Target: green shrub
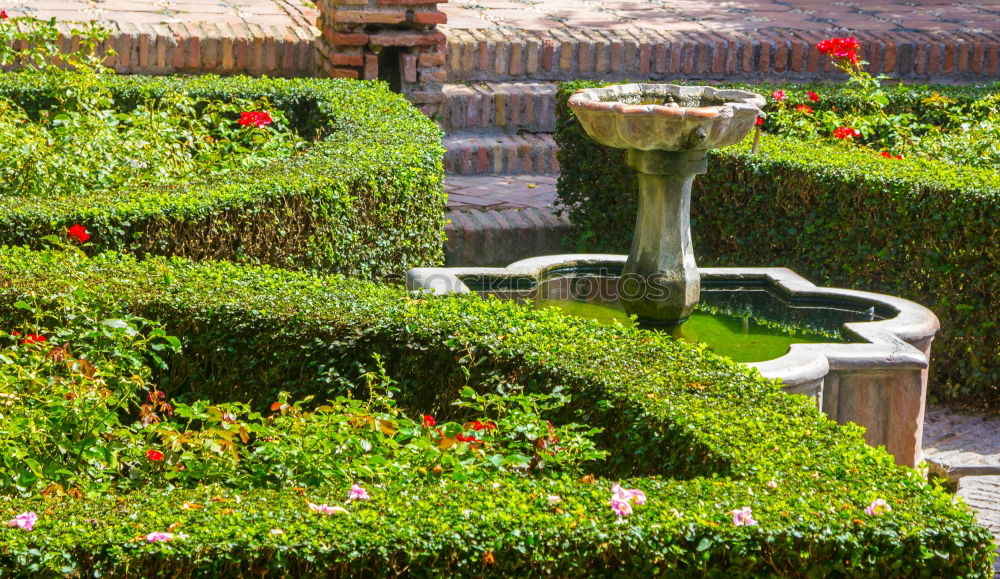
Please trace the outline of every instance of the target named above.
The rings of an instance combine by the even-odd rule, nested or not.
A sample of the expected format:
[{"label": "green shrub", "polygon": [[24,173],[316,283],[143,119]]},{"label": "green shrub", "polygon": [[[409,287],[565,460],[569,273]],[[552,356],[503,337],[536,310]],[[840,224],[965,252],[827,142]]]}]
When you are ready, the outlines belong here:
[{"label": "green shrub", "polygon": [[[399,408],[436,415],[442,420],[460,419],[469,408],[453,405],[467,387],[483,397],[498,384],[516,384],[527,393],[550,393],[562,388],[573,400],[545,417],[558,426],[575,418],[602,430],[594,439],[610,456],[593,467],[598,478],[536,478],[509,472],[490,482],[471,482],[448,476],[426,482],[378,476],[363,480],[372,500],[346,503],[347,513],[321,516],[317,503],[345,504],[349,483],[336,481],[298,489],[240,489],[225,485],[180,489],[152,476],[142,491],[83,497],[0,498],[0,520],[31,510],[40,516],[33,531],[0,527],[0,566],[25,574],[178,576],[182,575],[459,575],[792,576],[991,576],[992,539],[966,509],[911,469],[898,467],[884,451],[865,445],[859,428],[826,421],[807,398],[782,394],[778,385],[709,352],[667,338],[480,297],[413,296],[400,290],[345,278],[229,264],[158,258],[142,260],[105,253],[83,261],[63,253],[0,248],[0,326],[27,329],[47,298],[69,295],[104,315],[137,316],[181,338],[182,350],[166,358],[170,373],[154,368],[153,378],[172,399],[212,398],[266,409],[285,391],[324,398],[363,394],[351,386],[364,384],[374,353],[397,383]],[[642,490],[647,498],[630,516],[618,517],[609,504],[613,482]],[[758,525],[736,526],[733,511],[749,506]],[[174,532],[171,542],[147,542],[148,532]],[[892,509],[879,515],[864,512],[880,498]],[[337,461],[336,454],[317,453],[315,461]]]},{"label": "green shrub", "polygon": [[[259,166],[212,175],[193,173],[183,180],[152,185],[129,180],[122,189],[75,194],[14,194],[11,180],[0,184],[0,244],[39,246],[41,237],[52,234],[64,236],[68,228],[79,223],[90,233],[89,253],[111,250],[139,255],[166,255],[237,260],[293,268],[310,268],[380,279],[397,276],[410,267],[438,263],[442,254],[443,203],[440,129],[384,85],[340,80],[296,80],[202,77],[192,78],[104,77],[95,80],[121,110],[170,108],[171,95],[183,95],[196,115],[219,116],[204,104],[208,101],[266,103],[301,136],[321,139],[305,153]],[[8,72],[0,77],[0,96],[14,101],[27,117],[37,118],[56,104],[58,89],[65,86],[66,76]],[[241,146],[229,152],[239,155]]]},{"label": "green shrub", "polygon": [[[708,173],[695,179],[692,207],[692,231],[700,266],[787,266],[817,283],[894,294],[926,305],[939,316],[942,326],[934,343],[930,383],[931,394],[944,399],[970,398],[989,403],[998,399],[1000,376],[1000,332],[991,305],[1000,289],[994,266],[1000,258],[996,224],[1000,217],[1000,182],[995,169],[970,167],[917,158],[883,159],[869,149],[763,136],[758,155],[750,155],[750,142],[710,153]],[[595,145],[582,132],[565,103],[574,90],[596,84],[579,82],[563,84],[559,98],[557,140],[560,146],[559,198],[568,209],[574,229],[569,237],[578,250],[627,252],[635,220],[637,177],[624,164],[624,152]],[[891,89],[888,110],[894,114],[909,110],[931,122],[941,111],[919,107],[931,91],[910,86]],[[852,96],[815,85],[784,87],[788,93],[803,98],[807,90],[821,90],[828,104],[842,108],[854,107]],[[989,88],[937,88],[955,100],[953,107],[971,107],[989,92]],[[769,95],[772,86],[759,86],[752,89]]]}]

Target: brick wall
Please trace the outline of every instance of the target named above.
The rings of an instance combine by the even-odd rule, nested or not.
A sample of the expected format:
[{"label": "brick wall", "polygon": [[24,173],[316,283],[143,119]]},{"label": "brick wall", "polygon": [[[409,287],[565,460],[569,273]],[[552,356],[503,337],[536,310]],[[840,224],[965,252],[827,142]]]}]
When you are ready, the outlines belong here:
[{"label": "brick wall", "polygon": [[[801,31],[785,33],[766,31],[751,34],[740,32],[681,32],[666,30],[635,34],[620,30],[585,29],[540,31],[532,30],[454,30],[448,31],[448,78],[452,81],[474,80],[513,81],[526,79],[552,81],[578,78],[616,80],[689,78],[703,80],[801,80],[841,78],[828,57],[817,52],[816,43],[830,35],[821,32]],[[856,35],[862,45],[862,57],[871,63],[869,70],[907,81],[982,82],[1000,79],[1000,36],[990,33],[968,35],[900,32],[891,34],[860,33]]]},{"label": "brick wall", "polygon": [[436,27],[446,22],[446,15],[438,9],[438,4],[448,0],[319,0],[316,5],[320,13],[317,23],[321,33],[317,41],[316,67],[321,76],[385,80],[396,90],[405,94],[425,112],[433,112],[442,100],[442,85],[446,78],[445,37]]},{"label": "brick wall", "polygon": [[[114,24],[111,35],[104,43],[105,48],[113,49],[116,54],[107,58],[104,63],[122,74],[155,74],[193,73],[242,74],[293,77],[312,76],[314,69],[314,41],[309,29],[298,26],[243,26],[237,23],[139,23],[121,22]],[[61,48],[68,51],[76,42],[71,32],[75,25],[68,23],[58,23]]]}]

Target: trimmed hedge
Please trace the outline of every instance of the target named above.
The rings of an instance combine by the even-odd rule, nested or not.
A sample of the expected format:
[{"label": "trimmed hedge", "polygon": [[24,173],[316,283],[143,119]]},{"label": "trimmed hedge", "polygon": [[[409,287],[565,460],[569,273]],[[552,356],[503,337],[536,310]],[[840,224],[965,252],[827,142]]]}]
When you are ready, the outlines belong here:
[{"label": "trimmed hedge", "polygon": [[[444,205],[441,130],[384,84],[343,80],[265,79],[208,76],[195,78],[109,77],[105,81],[120,107],[131,107],[178,92],[204,99],[267,98],[273,107],[286,111],[292,126],[307,139],[323,136],[307,153],[241,174],[206,182],[197,180],[146,190],[97,193],[83,197],[24,198],[0,195],[0,244],[39,246],[42,235],[63,235],[69,226],[80,222],[91,232],[92,252],[111,250],[138,255],[175,255],[261,263],[290,268],[309,268],[379,279],[398,276],[408,268],[440,263],[442,255]],[[57,81],[37,75],[7,73],[0,76],[0,94],[19,102],[31,115],[50,106]]]},{"label": "trimmed hedge", "polygon": [[[883,450],[866,446],[859,428],[827,421],[807,398],[783,394],[777,384],[712,353],[661,336],[482,298],[415,296],[396,289],[338,277],[170,258],[136,259],[107,253],[83,261],[16,248],[0,248],[0,325],[17,321],[16,301],[81,290],[85,299],[165,323],[168,331],[183,338],[184,350],[170,364],[186,370],[169,378],[173,394],[250,399],[265,406],[278,389],[329,395],[357,380],[374,353],[380,353],[391,376],[402,379],[403,403],[445,416],[459,389],[498,379],[518,382],[534,392],[564,385],[574,397],[572,410],[591,425],[605,428],[599,441],[611,454],[595,482],[504,477],[486,486],[432,480],[425,485],[367,485],[374,500],[350,505],[351,515],[326,517],[312,514],[296,491],[170,490],[151,486],[140,493],[87,500],[0,497],[0,519],[31,509],[41,514],[33,532],[0,527],[0,565],[17,573],[145,576],[279,574],[304,575],[521,575],[730,576],[990,577],[994,546],[989,532],[975,524],[970,512],[913,470],[897,466]],[[608,506],[609,486],[624,477],[623,486],[642,488],[649,501],[620,522]],[[175,523],[186,538],[150,545],[135,538]],[[734,526],[730,510],[751,506],[758,526]],[[312,501],[343,497],[347,488],[306,489]],[[879,497],[893,509],[879,516],[865,515],[864,508]],[[558,493],[564,502],[554,509],[545,495]],[[205,505],[204,510],[181,510],[187,500]]]},{"label": "trimmed hedge", "polygon": [[[930,382],[931,394],[943,399],[974,399],[991,405],[1000,399],[1000,326],[996,322],[993,304],[1000,293],[1000,278],[995,273],[1000,254],[997,224],[1000,220],[1000,173],[920,159],[884,159],[868,151],[762,135],[759,154],[750,154],[750,138],[738,146],[710,152],[709,171],[695,180],[691,223],[700,266],[787,266],[819,284],[888,293],[916,301],[934,310],[943,324],[934,343]],[[627,252],[636,213],[637,176],[624,165],[624,152],[596,145],[585,136],[565,102],[575,90],[600,83],[578,82],[564,84],[559,92],[557,140],[560,146],[559,196],[574,226],[569,238],[579,251]],[[900,86],[890,92],[892,111],[915,107],[931,90]],[[991,89],[934,87],[963,103],[985,95]],[[824,98],[850,107],[851,97],[823,87]],[[766,93],[771,87],[742,87]]]}]

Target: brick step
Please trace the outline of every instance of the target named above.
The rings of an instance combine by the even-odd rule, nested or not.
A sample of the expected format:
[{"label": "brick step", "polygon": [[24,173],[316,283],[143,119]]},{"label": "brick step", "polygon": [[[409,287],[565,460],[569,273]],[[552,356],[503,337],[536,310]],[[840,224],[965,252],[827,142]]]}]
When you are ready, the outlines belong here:
[{"label": "brick step", "polygon": [[549,133],[555,130],[555,110],[556,84],[543,82],[476,82],[444,85],[444,102],[441,108],[439,121],[444,129],[450,133],[464,130],[497,129],[510,133],[524,132]]},{"label": "brick step", "polygon": [[[632,80],[652,79],[741,80],[799,80],[840,78],[829,57],[819,54],[816,43],[830,35],[824,31],[802,30],[791,33],[766,29],[751,33],[736,31],[679,31],[666,28],[632,31],[597,28],[556,28],[544,30],[464,29],[445,27],[448,45],[447,68],[449,81],[555,81],[575,79]],[[978,81],[994,79],[1000,72],[1000,42],[993,34],[944,35],[929,33],[891,33],[857,32],[863,48],[862,58],[870,63],[868,70],[873,74],[884,73],[903,81]]]},{"label": "brick step", "polygon": [[561,244],[561,239],[567,234],[570,223],[564,215],[557,215],[553,209],[526,208],[516,209],[477,211],[453,211],[446,214],[449,222],[445,227],[447,239],[445,246],[445,264],[450,267],[502,267],[519,260],[531,257],[563,253],[567,251]]},{"label": "brick step", "polygon": [[444,142],[445,149],[444,164],[447,173],[461,175],[494,174],[554,174],[559,172],[556,156],[557,146],[551,135],[546,133],[534,134],[478,133],[460,132],[445,136]]}]

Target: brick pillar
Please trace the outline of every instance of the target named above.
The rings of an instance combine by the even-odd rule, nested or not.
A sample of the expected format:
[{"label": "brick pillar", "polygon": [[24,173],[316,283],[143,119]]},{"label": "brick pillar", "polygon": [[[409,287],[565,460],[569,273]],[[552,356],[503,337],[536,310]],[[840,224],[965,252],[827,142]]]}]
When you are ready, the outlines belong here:
[{"label": "brick pillar", "polygon": [[383,79],[394,89],[404,94],[426,113],[433,115],[443,100],[442,85],[446,77],[445,58],[445,36],[435,27],[446,22],[446,15],[437,9],[437,4],[448,0],[316,0],[320,13],[318,24],[321,34],[317,42],[317,67],[320,75],[338,78]]}]

